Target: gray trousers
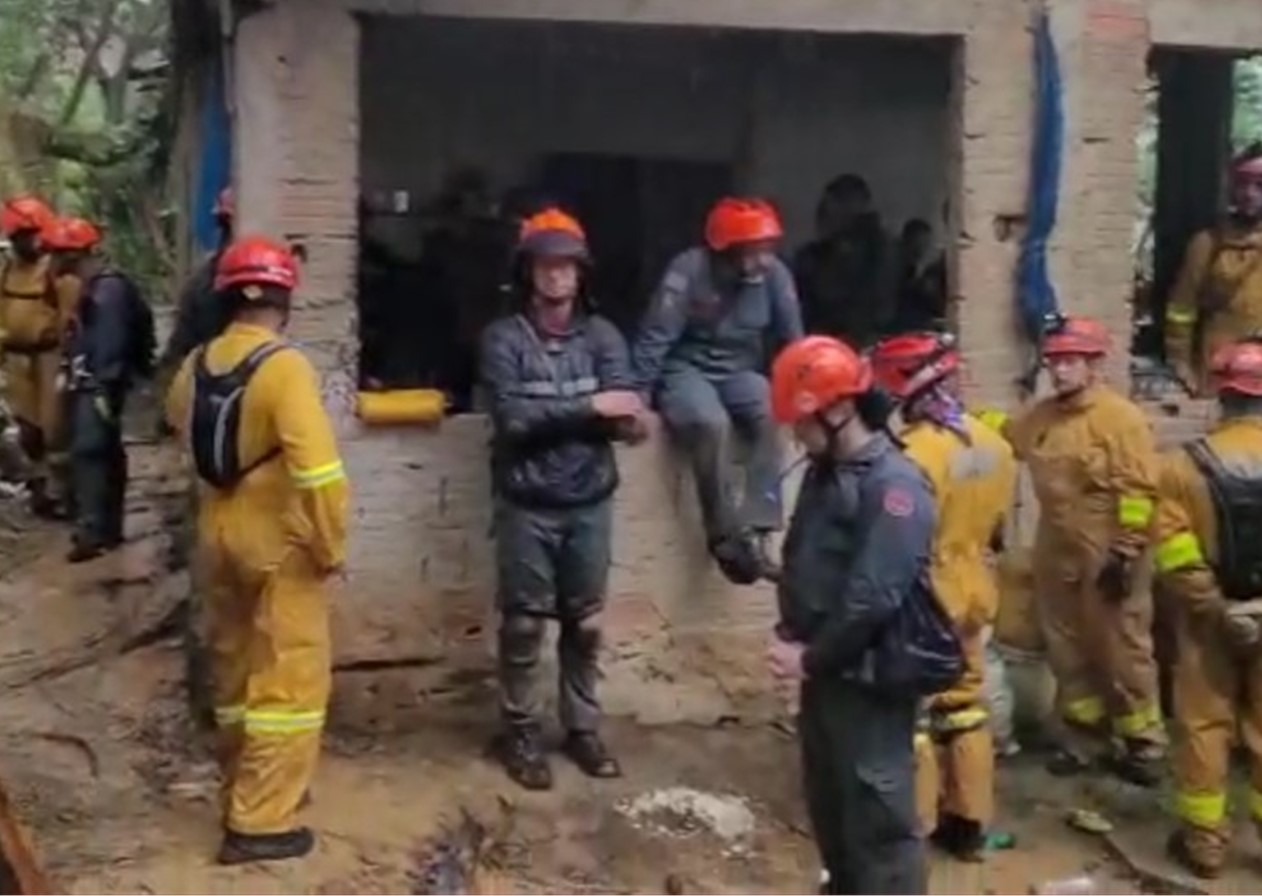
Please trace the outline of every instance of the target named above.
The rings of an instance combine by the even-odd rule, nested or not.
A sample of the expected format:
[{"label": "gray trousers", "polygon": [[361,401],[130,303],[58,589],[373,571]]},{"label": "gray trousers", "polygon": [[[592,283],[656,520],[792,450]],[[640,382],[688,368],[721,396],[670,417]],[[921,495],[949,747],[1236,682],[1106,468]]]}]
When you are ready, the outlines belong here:
[{"label": "gray trousers", "polygon": [[498,599],[501,616],[498,651],[502,719],[511,728],[540,726],[543,705],[539,669],[547,619],[556,619],[561,624],[558,642],[560,719],[565,730],[575,732],[595,732],[602,715],[597,695],[598,661],[601,638],[599,611],[603,608],[609,570],[612,527],[612,502],[609,498],[593,506],[564,509],[526,509],[501,502],[496,511],[495,529],[498,575]]},{"label": "gray trousers", "polygon": [[840,680],[807,681],[802,688],[798,728],[802,751],[805,792],[817,846],[830,879],[829,892],[841,894],[927,894],[927,858],[918,831],[915,800],[915,768],[913,742],[918,701],[898,698]]},{"label": "gray trousers", "polygon": [[[665,371],[657,393],[657,405],[673,437],[687,455],[691,465],[707,537],[711,541],[744,527],[767,531],[782,527],[780,480],[782,453],[777,427],[771,414],[769,382],[757,371],[745,371],[719,376],[707,375],[692,367],[680,367]],[[750,446],[742,508],[735,508],[729,481],[731,460],[730,445],[733,428]]]},{"label": "gray trousers", "polygon": [[[122,439],[122,426],[123,399],[121,393],[98,396],[91,393],[75,393],[71,399],[71,479],[76,520],[76,540],[86,543],[99,544],[122,542],[123,533],[128,462]],[[110,410],[107,417],[98,404],[103,403]]]}]

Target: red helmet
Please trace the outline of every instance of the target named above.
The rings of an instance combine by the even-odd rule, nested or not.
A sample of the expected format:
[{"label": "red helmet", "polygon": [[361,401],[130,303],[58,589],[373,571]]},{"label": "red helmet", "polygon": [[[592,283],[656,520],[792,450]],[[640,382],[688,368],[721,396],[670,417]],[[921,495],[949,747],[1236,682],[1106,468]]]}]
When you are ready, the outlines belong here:
[{"label": "red helmet", "polygon": [[54,218],[43,231],[41,239],[46,247],[52,251],[88,251],[98,245],[102,238],[102,234],[96,226],[86,219],[77,217]]},{"label": "red helmet", "polygon": [[22,196],[6,200],[0,208],[0,228],[8,237],[24,231],[42,232],[54,218],[52,210],[41,200],[32,196]]},{"label": "red helmet", "polygon": [[898,335],[882,340],[872,349],[870,357],[876,381],[898,400],[905,400],[960,369],[962,361],[953,335],[947,333],[922,332]]},{"label": "red helmet", "polygon": [[772,368],[772,408],[775,419],[790,425],[823,410],[843,399],[856,397],[870,390],[873,380],[871,368],[863,358],[846,344],[832,337],[814,335],[805,337],[786,346],[775,359]]},{"label": "red helmet", "polygon": [[582,227],[575,218],[556,207],[548,207],[526,219],[522,225],[518,245],[519,251],[531,255],[585,259],[588,255],[586,236]]},{"label": "red helmet", "polygon": [[761,199],[749,199],[726,197],[717,202],[708,214],[705,229],[705,241],[712,250],[720,252],[740,244],[779,240],[783,235],[783,228],[778,214],[771,204]]},{"label": "red helmet", "polygon": [[1214,388],[1220,393],[1234,393],[1258,397],[1262,397],[1262,338],[1251,338],[1227,345],[1216,351],[1210,360],[1210,372]]},{"label": "red helmet", "polygon": [[1066,317],[1056,320],[1049,328],[1044,337],[1042,351],[1045,357],[1068,355],[1079,355],[1097,357],[1105,355],[1110,351],[1112,341],[1108,329],[1100,321],[1085,317]]},{"label": "red helmet", "polygon": [[231,219],[235,217],[235,197],[233,189],[230,186],[220,191],[216,198],[215,204],[213,208],[213,214],[214,218]]},{"label": "red helmet", "polygon": [[223,253],[218,261],[214,282],[214,290],[220,291],[239,286],[273,286],[288,290],[294,289],[298,281],[297,263],[291,250],[283,244],[262,236],[250,236],[233,242]]}]

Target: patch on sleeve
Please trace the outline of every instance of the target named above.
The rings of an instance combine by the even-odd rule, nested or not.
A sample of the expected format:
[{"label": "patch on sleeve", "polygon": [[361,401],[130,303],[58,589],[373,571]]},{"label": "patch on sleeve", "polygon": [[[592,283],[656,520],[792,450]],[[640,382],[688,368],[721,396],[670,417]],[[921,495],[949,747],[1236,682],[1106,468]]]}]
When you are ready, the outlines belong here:
[{"label": "patch on sleeve", "polygon": [[907,490],[900,488],[889,488],[883,498],[883,510],[891,516],[901,518],[911,517],[915,504],[913,496]]}]

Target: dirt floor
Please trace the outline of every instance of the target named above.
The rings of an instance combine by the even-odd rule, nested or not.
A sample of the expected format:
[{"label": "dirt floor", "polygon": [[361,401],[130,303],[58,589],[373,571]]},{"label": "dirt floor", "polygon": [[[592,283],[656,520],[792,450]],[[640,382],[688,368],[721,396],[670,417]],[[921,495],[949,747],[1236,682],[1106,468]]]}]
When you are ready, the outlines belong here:
[{"label": "dirt floor", "polygon": [[[440,714],[420,730],[382,735],[338,723],[330,733],[307,819],[319,835],[319,850],[307,860],[249,869],[220,869],[211,862],[217,843],[216,774],[205,735],[194,730],[186,709],[183,658],[171,593],[179,588],[163,565],[168,546],[160,509],[138,508],[132,542],[122,554],[72,571],[61,563],[66,534],[0,507],[0,627],[0,686],[5,687],[5,730],[0,736],[0,775],[56,886],[67,892],[216,893],[646,892],[813,892],[818,869],[802,808],[795,742],[777,725],[645,726],[613,720],[608,731],[628,774],[614,783],[593,783],[558,761],[558,786],[551,794],[523,794],[482,756],[493,713],[488,688],[469,688],[469,704]],[[998,828],[1015,835],[1015,848],[992,853],[985,865],[965,865],[934,857],[933,890],[939,893],[1026,893],[1085,873],[1098,893],[1199,892],[1160,856],[1167,827],[1158,795],[1092,775],[1067,781],[1048,777],[1033,751],[1006,762],[1001,773]],[[1244,829],[1237,841],[1237,864],[1212,892],[1257,891],[1260,848]],[[1118,826],[1110,838],[1081,834],[1063,823],[1072,808],[1098,808]]]}]

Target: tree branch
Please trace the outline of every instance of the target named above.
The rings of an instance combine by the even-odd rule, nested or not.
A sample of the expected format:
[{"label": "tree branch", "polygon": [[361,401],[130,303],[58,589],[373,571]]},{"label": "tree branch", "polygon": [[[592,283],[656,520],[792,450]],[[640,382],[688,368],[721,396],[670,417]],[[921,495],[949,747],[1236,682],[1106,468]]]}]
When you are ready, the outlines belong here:
[{"label": "tree branch", "polygon": [[72,121],[81,104],[90,78],[94,72],[100,52],[112,34],[114,17],[120,0],[107,0],[102,10],[96,35],[91,46],[86,51],[70,93],[62,109],[59,122],[63,126]]}]

